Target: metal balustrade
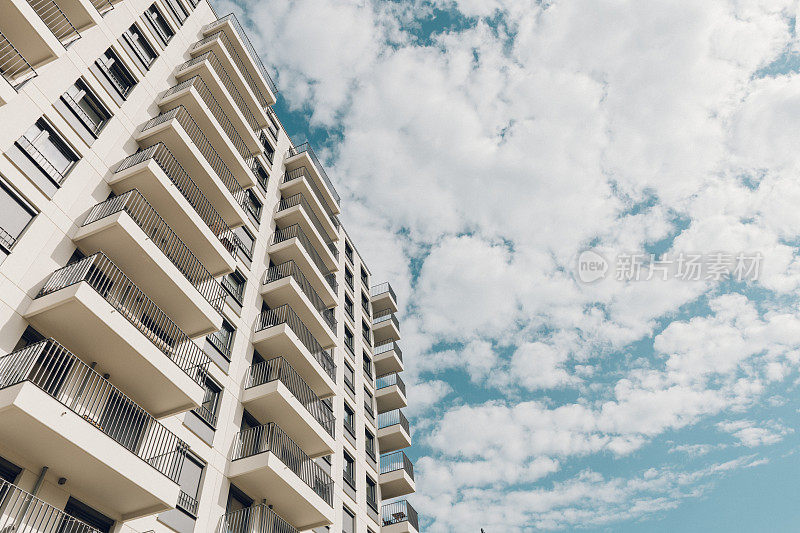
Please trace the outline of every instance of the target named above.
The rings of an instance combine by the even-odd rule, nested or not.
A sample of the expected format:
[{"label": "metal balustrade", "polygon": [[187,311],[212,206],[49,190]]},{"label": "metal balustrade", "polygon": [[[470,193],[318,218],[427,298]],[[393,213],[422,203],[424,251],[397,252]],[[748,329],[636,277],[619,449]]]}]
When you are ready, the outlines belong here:
[{"label": "metal balustrade", "polygon": [[339,219],[334,214],[325,200],[323,195],[315,181],[313,180],[305,166],[302,166],[295,169],[285,172],[284,176],[283,183],[287,183],[296,179],[304,178],[322,206],[336,230],[338,232],[340,225]]},{"label": "metal balustrade", "polygon": [[336,279],[336,274],[332,272],[324,276],[325,279],[328,284],[332,289],[334,292],[338,294],[338,282]]},{"label": "metal balustrade", "polygon": [[298,533],[296,529],[278,515],[265,503],[261,503],[232,512],[223,515],[218,528],[217,533]]},{"label": "metal balustrade", "polygon": [[297,265],[294,261],[290,260],[281,264],[270,267],[265,273],[263,284],[266,285],[270,283],[287,277],[291,277],[295,280],[302,291],[331,328],[333,332],[336,332],[337,326],[333,308],[328,309],[316,291]]},{"label": "metal balustrade", "polygon": [[216,428],[217,419],[217,415],[204,405],[201,405],[191,411],[208,423],[212,428]]},{"label": "metal balustrade", "polygon": [[388,292],[393,300],[396,302],[397,300],[395,293],[389,282],[384,282],[373,286],[370,290],[370,296],[374,298],[375,297],[381,294]]},{"label": "metal balustrade", "polygon": [[259,103],[264,109],[268,109],[270,105],[268,100],[258,86],[238,53],[225,32],[221,30],[202,39],[193,45],[191,49],[193,51],[198,49],[208,43],[218,39],[221,41],[223,47],[229,54],[242,75],[245,79],[249,88],[252,90]]},{"label": "metal balustrade", "polygon": [[259,130],[260,126],[254,115],[236,87],[216,55],[213,51],[208,51],[200,55],[185,62],[176,69],[178,73],[204,61],[208,61],[209,64],[220,79],[231,98],[244,116],[253,131]]},{"label": "metal balustrade", "polygon": [[167,257],[211,305],[216,311],[221,311],[224,300],[224,292],[222,286],[213,277],[181,239],[180,239],[136,188],[119,195],[93,206],[82,225],[86,226],[94,222],[122,211],[126,212],[148,237]]},{"label": "metal balustrade", "polygon": [[269,105],[266,109],[267,115],[270,121],[270,124],[267,128],[275,141],[278,141],[278,136],[279,127],[278,125],[279,121],[275,113],[274,109]]},{"label": "metal balustrade", "polygon": [[273,235],[273,245],[296,237],[306,251],[323,276],[326,276],[330,271],[309,240],[298,224],[294,224],[285,228],[278,228]]},{"label": "metal balustrade", "polygon": [[17,239],[12,235],[0,227],[0,246],[8,250],[12,248],[15,243]]},{"label": "metal balustrade", "polygon": [[319,233],[321,238],[338,262],[339,253],[335,243],[327,238],[327,233],[318,218],[315,214],[310,204],[300,192],[291,196],[285,198],[281,197],[277,210],[279,212],[295,206],[301,206]]},{"label": "metal balustrade", "polygon": [[65,47],[81,37],[79,33],[62,10],[54,0],[27,0],[30,5],[48,28],[61,43]]},{"label": "metal balustrade", "polygon": [[236,31],[256,66],[262,77],[273,94],[277,95],[277,87],[267,72],[260,58],[240,23],[234,14],[230,13],[205,26],[202,30],[205,32],[211,29],[218,27],[226,22],[230,22],[233,27]]},{"label": "metal balustrade", "polygon": [[402,361],[402,352],[395,340],[390,340],[375,346],[374,352],[373,352],[375,356],[391,351],[393,351],[396,353],[399,360]]},{"label": "metal balustrade", "polygon": [[291,146],[286,157],[292,157],[304,152],[308,154],[328,188],[336,203],[338,206],[340,203],[340,198],[325,170],[308,142],[306,142],[296,146]]},{"label": "metal balustrade", "polygon": [[43,501],[15,485],[0,478],[0,496],[2,500],[0,507],[0,531],[12,533],[100,533],[98,530]]},{"label": "metal balustrade", "polygon": [[99,252],[55,271],[46,282],[38,294],[37,299],[80,282],[85,282],[90,286],[194,381],[202,385],[207,374],[210,360],[206,354],[106,256]]},{"label": "metal balustrade", "polygon": [[398,451],[380,456],[380,475],[399,470],[403,470],[408,474],[411,479],[414,479],[413,464],[403,451]]},{"label": "metal balustrade", "polygon": [[395,314],[390,309],[386,309],[381,311],[375,312],[373,315],[372,322],[373,326],[385,322],[390,321],[399,329],[399,322]]},{"label": "metal balustrade", "polygon": [[233,461],[265,453],[272,453],[329,505],[333,506],[333,493],[334,483],[330,476],[317,464],[303,452],[301,448],[278,426],[274,422],[264,425],[246,429],[236,434],[231,459]]},{"label": "metal balustrade", "polygon": [[231,194],[238,205],[245,207],[247,203],[247,195],[246,191],[234,176],[190,114],[183,105],[181,105],[157,116],[145,123],[142,129],[143,133],[169,120],[174,119],[178,122],[201,153]]},{"label": "metal balustrade", "polygon": [[389,387],[395,384],[401,392],[405,395],[406,393],[406,388],[404,383],[400,377],[398,373],[390,373],[376,378],[375,385],[376,390],[378,390]]},{"label": "metal balustrade", "polygon": [[407,521],[414,529],[419,530],[418,517],[417,511],[405,500],[401,500],[392,503],[383,505],[381,511],[381,522],[382,526],[387,526]]},{"label": "metal balustrade", "polygon": [[160,167],[211,230],[219,239],[230,254],[235,256],[235,251],[239,243],[239,238],[225,222],[221,216],[169,150],[163,143],[158,143],[125,158],[115,172],[121,172],[138,164],[152,160]]},{"label": "metal balustrade", "polygon": [[410,433],[410,427],[407,419],[400,409],[393,410],[378,414],[377,421],[378,429],[382,429],[388,427],[399,424],[407,433]]},{"label": "metal balustrade", "polygon": [[197,516],[199,504],[197,500],[188,494],[181,490],[178,497],[177,506],[178,507],[195,517]]},{"label": "metal balustrade", "polygon": [[324,349],[293,310],[287,304],[276,308],[263,311],[260,315],[256,325],[256,332],[272,327],[285,324],[293,331],[303,345],[308,349],[311,354],[331,379],[335,381],[336,371],[336,366],[330,353]]},{"label": "metal balustrade", "polygon": [[0,31],[0,73],[13,88],[17,90],[26,82],[38,75],[31,65],[22,55],[16,47]]},{"label": "metal balustrade", "polygon": [[322,426],[329,435],[334,436],[335,432],[335,419],[332,409],[315,394],[311,388],[283,357],[277,357],[272,359],[258,363],[249,367],[245,379],[245,390],[254,387],[274,381],[279,381],[285,385],[293,395]]},{"label": "metal balustrade", "polygon": [[60,171],[48,160],[47,156],[41,153],[35,145],[33,145],[23,134],[16,142],[21,149],[26,152],[35,163],[38,166],[57,184],[62,185],[67,176]]},{"label": "metal balustrade", "polygon": [[162,98],[162,100],[189,87],[194,87],[200,97],[209,109],[238,152],[247,163],[252,159],[253,154],[248,150],[244,141],[224,111],[203,80],[200,76],[194,76],[172,87],[166,91]]},{"label": "metal balustrade", "polygon": [[53,339],[46,339],[0,358],[0,389],[28,381],[36,386],[174,482],[178,482],[183,462],[189,446],[98,373]]}]

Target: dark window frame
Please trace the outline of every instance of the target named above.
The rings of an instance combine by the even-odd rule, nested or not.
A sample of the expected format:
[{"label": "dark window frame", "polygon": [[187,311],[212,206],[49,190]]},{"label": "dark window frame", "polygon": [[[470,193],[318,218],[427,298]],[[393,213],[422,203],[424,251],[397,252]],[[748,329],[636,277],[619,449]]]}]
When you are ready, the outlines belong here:
[{"label": "dark window frame", "polygon": [[[0,251],[10,255],[13,249],[31,225],[33,221],[39,214],[37,210],[29,203],[22,198],[11,186],[6,183],[4,179],[0,178],[0,191],[4,191],[9,196],[10,200],[14,200],[22,210],[27,212],[30,216],[30,218],[16,236],[13,235],[4,228],[0,227]],[[7,242],[10,240],[4,235],[8,235],[14,242]]]},{"label": "dark window frame", "polygon": [[[110,110],[101,100],[94,91],[83,78],[78,78],[71,88],[61,96],[62,100],[79,121],[83,124],[92,136],[96,139],[113,117],[113,113]],[[80,105],[81,101],[86,101],[95,113],[101,116],[102,120],[99,124],[95,123],[92,119]],[[83,93],[81,97],[77,99],[69,93],[73,88],[77,90],[78,94]]]},{"label": "dark window frame", "polygon": [[[115,51],[113,47],[109,47],[96,61],[95,63],[117,92],[122,99],[126,100],[138,83],[138,81],[129,68],[122,60],[120,54]],[[121,87],[117,80],[127,83],[125,87]],[[112,62],[109,67],[108,61]]]},{"label": "dark window frame", "polygon": [[[145,69],[149,71],[152,66],[155,62],[159,55],[155,47],[150,43],[142,29],[141,29],[135,21],[128,29],[123,32],[122,37],[127,43],[133,51],[136,56],[143,65]],[[149,51],[153,57],[147,57]]]},{"label": "dark window frame", "polygon": [[[81,159],[81,155],[70,145],[64,137],[43,115],[16,141],[17,145],[28,158],[56,187],[60,188],[70,173]],[[72,161],[64,171],[58,170],[47,158],[37,144],[41,136],[46,133],[53,146],[67,159]],[[38,127],[40,131],[32,140],[26,136],[34,126]],[[36,159],[29,148],[26,148],[26,144],[31,146],[41,157],[45,162]]]},{"label": "dark window frame", "polygon": [[[164,46],[168,45],[176,33],[164,15],[158,7],[158,5],[154,2],[145,10],[144,15],[145,19],[150,22],[151,25],[155,31],[154,32],[161,40],[161,41]],[[159,17],[164,23],[163,25],[158,22]],[[151,12],[155,9],[155,13]]]}]

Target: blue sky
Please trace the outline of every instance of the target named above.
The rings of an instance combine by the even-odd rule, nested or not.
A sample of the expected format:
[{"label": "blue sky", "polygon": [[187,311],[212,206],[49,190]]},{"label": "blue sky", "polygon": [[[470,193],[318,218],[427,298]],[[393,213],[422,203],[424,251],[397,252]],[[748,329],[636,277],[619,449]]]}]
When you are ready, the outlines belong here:
[{"label": "blue sky", "polygon": [[[697,1],[326,0],[216,2],[219,12],[237,11],[281,90],[276,108],[289,133],[312,142],[343,198],[343,221],[378,280],[389,279],[399,295],[414,446],[407,452],[415,461],[418,491],[412,499],[426,532],[484,530],[488,533],[582,529],[592,531],[741,531],[797,529],[796,481],[800,476],[797,387],[800,377],[800,257],[800,165],[796,154],[800,132],[800,56],[795,34],[796,6],[792,0]],[[668,280],[617,281],[614,270],[619,254],[715,254],[761,253],[760,276],[750,281],[675,279],[674,265]],[[611,262],[606,279],[582,284],[576,273],[577,255],[591,247]]]}]

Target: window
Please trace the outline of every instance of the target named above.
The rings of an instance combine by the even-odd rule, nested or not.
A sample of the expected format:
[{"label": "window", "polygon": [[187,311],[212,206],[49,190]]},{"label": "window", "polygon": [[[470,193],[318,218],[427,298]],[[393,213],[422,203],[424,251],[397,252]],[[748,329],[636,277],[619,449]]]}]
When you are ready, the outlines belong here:
[{"label": "window", "polygon": [[366,270],[363,265],[360,268],[360,275],[362,284],[366,287],[369,287],[368,276],[368,274]]},{"label": "window", "polygon": [[95,138],[99,133],[109,120],[112,115],[83,80],[80,79],[62,95],[62,99],[70,109]]},{"label": "window", "polygon": [[368,474],[366,477],[366,502],[373,510],[378,511],[377,496],[376,483]]},{"label": "window", "polygon": [[365,386],[364,391],[364,405],[365,411],[371,418],[375,418],[374,417],[373,396]]},{"label": "window", "polygon": [[343,453],[343,475],[344,481],[354,489],[356,488],[355,477],[355,463],[353,458],[345,451]]},{"label": "window", "polygon": [[354,379],[354,371],[350,364],[345,361],[344,363],[344,367],[343,371],[345,384],[351,391],[355,392]]},{"label": "window", "polygon": [[234,485],[232,483],[229,488],[229,493],[226,506],[226,513],[230,513],[252,506],[255,501]]},{"label": "window", "polygon": [[247,192],[246,202],[246,206],[248,214],[257,226],[259,224],[262,210],[262,205],[252,189],[248,189]]},{"label": "window", "polygon": [[345,295],[345,309],[347,313],[350,317],[354,319],[354,305],[352,300],[349,296]]},{"label": "window", "polygon": [[362,352],[363,364],[363,370],[367,377],[371,379],[373,375],[372,372],[372,361],[368,353],[364,351]]},{"label": "window", "polygon": [[205,464],[202,460],[191,455],[186,454],[180,472],[178,481],[180,488],[180,493],[176,507],[185,512],[194,518],[197,516],[199,490]]},{"label": "window", "polygon": [[271,165],[273,162],[275,150],[272,147],[262,129],[260,136],[260,140],[263,147],[263,153],[265,157]]},{"label": "window", "polygon": [[166,3],[175,17],[179,24],[182,25],[188,16],[188,13],[184,7],[179,0],[166,0]]},{"label": "window", "polygon": [[24,202],[8,187],[0,179],[0,250],[9,253],[23,232],[36,215],[36,213],[28,204]]},{"label": "window", "polygon": [[[114,525],[114,520],[106,516],[85,504],[79,501],[74,498],[70,497],[64,509],[65,514],[80,520],[103,533],[109,533]],[[60,524],[64,531],[70,531],[74,526],[67,523]]]},{"label": "window", "polygon": [[369,317],[371,316],[370,307],[370,301],[368,296],[362,292],[361,295],[361,302],[362,308],[365,314]]},{"label": "window", "polygon": [[132,49],[137,58],[141,61],[144,66],[148,70],[158,56],[154,48],[152,47],[136,24],[133,24],[123,35],[124,39]]},{"label": "window", "polygon": [[223,324],[221,329],[207,336],[207,338],[212,345],[228,360],[230,360],[230,352],[235,332],[235,328],[225,320],[223,320]]},{"label": "window", "polygon": [[245,277],[237,270],[223,277],[222,278],[221,283],[223,286],[236,301],[237,301],[241,306],[246,283]]},{"label": "window", "polygon": [[369,345],[371,345],[371,334],[369,326],[366,322],[362,320],[362,326],[361,324],[362,334],[365,342]]},{"label": "window", "polygon": [[254,158],[253,163],[251,169],[255,176],[257,181],[264,192],[266,193],[268,184],[269,175],[266,169],[261,164],[258,160]]},{"label": "window", "polygon": [[367,429],[365,429],[365,450],[368,455],[374,460],[376,459],[375,444],[375,438],[373,434]]},{"label": "window", "polygon": [[355,438],[355,415],[354,411],[347,402],[344,402],[344,415],[343,424],[346,430]]},{"label": "window", "polygon": [[239,237],[239,241],[237,245],[240,251],[245,255],[248,260],[252,259],[252,253],[255,240],[251,233],[243,226],[239,226],[233,230],[236,236]]},{"label": "window", "polygon": [[204,384],[204,398],[200,406],[192,411],[206,422],[213,428],[216,426],[218,410],[222,392],[222,387],[209,377],[206,377]]},{"label": "window", "polygon": [[127,97],[136,84],[136,81],[121,61],[116,53],[113,49],[109,48],[97,61],[96,64],[105,75],[123,99]]},{"label": "window", "polygon": [[346,240],[345,245],[345,255],[351,264],[353,263],[353,257],[354,251],[352,245],[348,242]]},{"label": "window", "polygon": [[354,337],[352,332],[346,325],[344,329],[345,341],[345,345],[352,354],[354,350]]},{"label": "window", "polygon": [[79,159],[78,155],[70,148],[66,141],[41,117],[17,142],[18,145],[41,171],[45,173],[50,179],[58,185],[62,184],[70,170],[72,169]]},{"label": "window", "polygon": [[1,457],[0,458],[0,480],[4,480],[10,483],[14,483],[19,474],[22,472],[22,468],[12,463]]},{"label": "window", "polygon": [[175,34],[166,19],[159,10],[155,4],[152,4],[145,13],[145,17],[152,25],[155,30],[155,32],[161,39],[163,44],[166,45]]},{"label": "window", "polygon": [[348,268],[346,266],[344,277],[347,284],[352,290],[354,286],[354,277],[352,271]]}]

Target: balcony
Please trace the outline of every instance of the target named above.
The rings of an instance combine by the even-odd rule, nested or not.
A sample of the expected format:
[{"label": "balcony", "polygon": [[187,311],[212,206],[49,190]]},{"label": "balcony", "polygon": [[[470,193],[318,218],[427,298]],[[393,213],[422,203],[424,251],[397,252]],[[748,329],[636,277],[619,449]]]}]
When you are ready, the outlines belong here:
[{"label": "balcony", "polygon": [[404,366],[402,356],[402,352],[397,343],[393,341],[375,345],[373,361],[376,375],[382,375],[394,372],[400,372],[404,370]]},{"label": "balcony", "polygon": [[237,48],[225,32],[220,29],[197,42],[188,51],[193,58],[210,51],[220,60],[224,69],[230,74],[231,78],[261,127],[266,127],[271,123],[266,112],[272,105],[265,94],[259,87],[246,66],[246,62],[238,52]]},{"label": "balcony", "polygon": [[208,51],[193,58],[178,66],[175,71],[176,79],[181,82],[197,75],[201,76],[212,94],[243,138],[252,152],[257,151],[260,147],[255,133],[262,127],[219,59],[213,51]]},{"label": "balcony", "polygon": [[51,532],[58,526],[60,532],[79,533],[100,533],[98,530],[56,508],[14,485],[0,478],[0,493],[5,498],[0,514],[0,531],[15,532]]},{"label": "balcony", "polygon": [[336,366],[330,353],[323,348],[290,306],[284,305],[277,308],[267,310],[262,312],[256,324],[252,342],[256,349],[261,353],[281,354],[302,377],[317,395],[324,398],[335,393]]},{"label": "balcony", "polygon": [[399,323],[395,314],[389,309],[384,310],[373,313],[372,326],[373,335],[376,344],[382,344],[388,341],[396,341],[400,340]]},{"label": "balcony", "polygon": [[250,413],[262,422],[273,422],[280,426],[297,445],[312,457],[328,455],[334,452],[334,441],[335,419],[331,408],[319,398],[287,361],[281,357],[277,357],[251,366],[246,374],[241,402]]},{"label": "balcony", "polygon": [[374,286],[370,289],[370,293],[373,310],[376,314],[378,311],[389,310],[393,313],[398,312],[397,300],[396,296],[391,286],[388,282],[385,282]]},{"label": "balcony", "polygon": [[250,166],[253,154],[258,153],[263,149],[254,136],[246,133],[242,136],[201,76],[197,75],[177,84],[166,91],[159,102],[159,107],[164,111],[180,106],[184,106],[208,138],[222,159],[231,170],[239,183],[248,188],[254,183]]},{"label": "balcony", "polygon": [[232,272],[235,265],[235,251],[238,238],[169,150],[164,144],[156,144],[125,159],[118,168],[107,180],[115,193],[120,195],[135,188],[145,197],[170,227],[193,252],[200,262],[215,276]]},{"label": "balcony", "polygon": [[400,451],[380,456],[380,479],[381,495],[383,499],[388,499],[406,495],[415,492],[415,486],[413,469],[413,465],[404,452]]},{"label": "balcony", "polygon": [[[67,47],[81,37],[73,24],[55,0],[27,0],[28,3],[54,36],[58,39],[62,46]],[[73,9],[76,2],[68,2]]]},{"label": "balcony", "polygon": [[116,264],[124,268],[131,281],[152,297],[153,301],[189,336],[203,335],[220,329],[222,322],[221,311],[225,296],[223,288],[138,191],[134,189],[119,196],[113,197],[93,207],[73,238],[81,251],[88,255],[102,251]]},{"label": "balcony", "polygon": [[134,398],[149,412],[158,417],[188,410],[200,406],[204,396],[203,382],[208,370],[209,360],[202,350],[115,265],[101,252],[55,271],[46,282],[25,313],[25,318],[42,333],[59,339],[65,346],[91,363],[96,363],[101,371],[112,376],[116,384]]},{"label": "balcony", "polygon": [[393,503],[383,505],[381,509],[381,533],[417,533],[419,530],[418,515],[415,509],[405,500],[401,500]]},{"label": "balcony", "polygon": [[378,438],[380,451],[385,453],[392,452],[411,446],[410,429],[409,424],[406,418],[400,409],[396,410],[382,413],[377,416]]},{"label": "balcony", "polygon": [[321,235],[327,235],[332,240],[339,240],[339,234],[340,224],[339,220],[329,207],[315,180],[311,176],[308,170],[304,167],[300,167],[293,170],[285,172],[280,188],[281,194],[287,197],[302,194],[311,206],[312,210],[320,222],[324,229]]},{"label": "balcony", "polygon": [[[67,479],[74,492],[105,508],[112,509],[126,520],[171,508],[179,496],[178,478],[188,446],[102,376],[55,341],[50,338],[0,358],[0,442],[32,464],[48,465],[50,470]],[[0,516],[9,508],[4,504]]]},{"label": "balcony", "polygon": [[203,27],[202,31],[205,36],[221,31],[225,32],[236,51],[239,58],[243,59],[243,65],[239,66],[240,70],[245,70],[250,74],[246,77],[249,83],[254,83],[258,89],[253,91],[263,99],[262,106],[269,106],[274,105],[276,101],[277,89],[275,85],[238,20],[234,14],[229,14]]},{"label": "balcony", "polygon": [[407,406],[406,389],[404,383],[397,373],[390,373],[377,378],[375,382],[375,399],[378,412],[381,413],[405,407]]},{"label": "balcony", "polygon": [[216,533],[298,533],[296,529],[273,511],[267,504],[262,503],[225,514],[221,519]]},{"label": "balcony", "polygon": [[289,261],[294,261],[306,275],[311,283],[326,305],[333,306],[337,303],[336,293],[337,287],[334,274],[329,271],[325,262],[317,252],[309,239],[298,224],[282,228],[277,228],[273,236],[272,242],[268,249],[270,260],[277,264]]},{"label": "balcony", "polygon": [[331,524],[334,518],[333,501],[334,483],[328,474],[318,465],[274,423],[243,430],[235,436],[233,449],[227,475],[236,486],[257,500],[264,499],[273,506],[274,511],[300,530],[304,530]]},{"label": "balcony", "polygon": [[213,147],[206,136],[185,107],[179,106],[151,119],[142,126],[141,133],[135,138],[140,145],[148,146],[160,143],[166,146],[192,178],[194,182],[220,215],[227,225],[233,227],[243,225],[247,217],[244,208],[247,193]]},{"label": "balcony", "polygon": [[325,345],[332,345],[336,343],[337,322],[334,315],[334,309],[328,307],[294,261],[290,261],[271,267],[266,271],[261,291],[262,298],[272,308],[287,304],[295,311],[301,320],[308,328],[312,335]]},{"label": "balcony", "polygon": [[6,86],[0,86],[0,105],[7,103],[16,93],[16,92],[24,83],[37,76],[36,72],[33,68],[12,43],[0,31],[0,73],[8,85]]},{"label": "balcony", "polygon": [[313,244],[314,248],[323,260],[328,271],[338,271],[338,249],[335,243],[328,238],[327,233],[311,206],[301,192],[288,197],[281,197],[274,218],[277,224],[282,227],[288,227],[292,225],[298,225]]},{"label": "balcony", "polygon": [[307,173],[316,183],[318,190],[322,193],[319,200],[334,214],[340,214],[340,198],[322,165],[313,150],[308,143],[303,143],[297,146],[292,146],[287,153],[285,161],[285,170],[289,172],[305,166]]},{"label": "balcony", "polygon": [[37,68],[55,59],[64,52],[64,47],[39,16],[33,6],[27,0],[0,0],[0,30],[7,41],[11,43],[18,52],[33,68]]}]

